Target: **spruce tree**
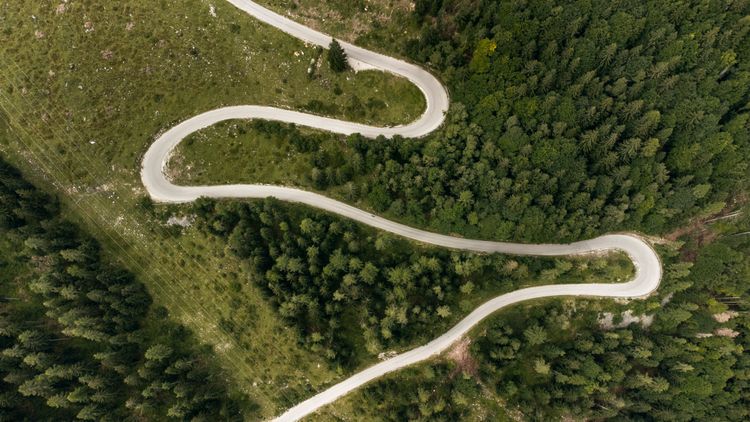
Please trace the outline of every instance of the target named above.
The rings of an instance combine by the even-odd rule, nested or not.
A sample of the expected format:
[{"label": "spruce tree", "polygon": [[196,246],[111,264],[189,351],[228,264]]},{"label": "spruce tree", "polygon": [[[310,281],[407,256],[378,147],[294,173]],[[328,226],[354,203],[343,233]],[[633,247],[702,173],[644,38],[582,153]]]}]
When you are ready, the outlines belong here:
[{"label": "spruce tree", "polygon": [[336,72],[343,72],[348,68],[347,57],[346,53],[340,44],[336,39],[333,39],[329,45],[328,60],[331,69]]}]

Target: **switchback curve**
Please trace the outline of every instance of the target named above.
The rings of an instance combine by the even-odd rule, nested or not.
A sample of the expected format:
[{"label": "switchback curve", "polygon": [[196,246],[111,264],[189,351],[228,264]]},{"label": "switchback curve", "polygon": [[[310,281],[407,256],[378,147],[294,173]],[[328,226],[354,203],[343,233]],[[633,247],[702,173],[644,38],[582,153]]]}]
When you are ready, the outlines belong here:
[{"label": "switchback curve", "polygon": [[[612,284],[566,284],[531,287],[501,295],[481,305],[447,332],[429,343],[374,365],[354,375],[293,407],[278,417],[277,421],[294,421],[306,416],[368,382],[386,374],[427,359],[444,351],[481,321],[501,308],[526,300],[558,296],[578,296],[624,298],[645,297],[657,288],[663,275],[659,257],[647,242],[632,234],[612,234],[570,244],[526,244],[467,239],[429,232],[394,222],[319,194],[289,187],[255,184],[241,184],[214,186],[176,186],[166,178],[165,169],[172,151],[187,135],[222,121],[232,119],[262,119],[286,122],[342,134],[359,133],[366,137],[389,136],[420,137],[433,131],[441,125],[449,105],[448,93],[441,83],[430,73],[412,64],[342,42],[353,66],[360,68],[372,68],[393,73],[406,78],[419,87],[426,99],[427,108],[420,118],[410,124],[392,127],[376,127],[266,106],[234,106],[212,110],[186,120],[157,137],[144,156],[141,172],[142,180],[153,201],[170,203],[184,203],[193,201],[202,196],[217,198],[260,198],[273,197],[285,201],[302,203],[420,242],[449,248],[479,252],[545,256],[580,255],[604,251],[619,250],[627,253],[635,267],[635,277],[626,283]],[[262,21],[306,42],[327,47],[332,38],[273,12],[249,0],[226,0],[235,6]]]}]

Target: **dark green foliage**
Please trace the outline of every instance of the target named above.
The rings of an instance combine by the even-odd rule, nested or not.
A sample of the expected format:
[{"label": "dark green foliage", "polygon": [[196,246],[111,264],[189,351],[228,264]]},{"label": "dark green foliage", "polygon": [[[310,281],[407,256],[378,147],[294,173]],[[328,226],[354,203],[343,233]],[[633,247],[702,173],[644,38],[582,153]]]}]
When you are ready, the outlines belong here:
[{"label": "dark green foliage", "polygon": [[414,8],[414,14],[418,20],[418,22],[422,22],[428,15],[435,15],[440,9],[443,3],[443,0],[416,0]]},{"label": "dark green foliage", "polygon": [[[366,387],[361,394],[366,398],[362,406],[366,409],[369,403],[378,403],[377,419],[383,421],[448,421],[477,420],[471,416],[476,415],[476,403],[484,394],[482,385],[476,382],[469,374],[461,373],[460,369],[441,363],[433,366],[407,369]],[[485,416],[482,420],[492,421],[499,420],[497,405],[483,401],[480,405]],[[376,417],[372,413],[369,417]]]},{"label": "dark green foliage", "polygon": [[483,255],[419,248],[400,238],[360,227],[351,221],[302,207],[283,204],[273,199],[247,203],[218,202],[201,198],[194,206],[198,223],[211,232],[227,238],[229,249],[250,265],[282,316],[296,325],[310,348],[344,364],[358,364],[362,358],[374,355],[389,348],[425,341],[443,330],[466,310],[456,308],[475,289],[512,290],[518,282],[557,265],[554,260],[510,258],[497,255]]},{"label": "dark green foliage", "polygon": [[297,130],[294,125],[287,125],[272,121],[262,120],[253,120],[250,124],[255,129],[273,135],[278,136],[289,141],[296,151],[304,153],[317,151],[320,145],[326,137],[326,134],[314,134],[304,136]]},{"label": "dark green foliage", "polygon": [[[0,207],[4,217],[0,228],[0,420],[90,420],[165,419],[240,420],[238,404],[229,397],[223,380],[219,379],[207,351],[197,348],[185,329],[167,320],[150,315],[151,299],[143,285],[135,280],[131,274],[105,261],[96,242],[59,217],[53,200],[24,181],[16,170],[0,160]],[[166,348],[170,353],[155,353]]]},{"label": "dark green foliage", "polygon": [[[508,309],[480,329],[463,364],[474,361],[479,370],[459,373],[458,368],[450,372],[442,363],[407,370],[367,387],[356,401],[364,412],[391,420],[504,420],[503,412],[492,408],[492,402],[499,399],[512,420],[549,421],[557,420],[668,421],[744,421],[750,418],[750,322],[750,283],[750,236],[727,237],[718,242],[696,250],[686,245],[679,256],[696,256],[694,264],[664,249],[666,275],[659,295],[644,302],[634,302],[612,309],[642,311],[653,317],[653,324],[647,327],[634,323],[624,327],[601,328],[597,313],[570,301],[550,300]],[[477,414],[466,413],[478,408],[483,410]]]},{"label": "dark green foliage", "polygon": [[348,69],[347,55],[340,43],[336,39],[332,39],[331,43],[330,43],[327,57],[329,65],[332,70],[336,72],[342,72]]},{"label": "dark green foliage", "polygon": [[46,219],[57,210],[56,202],[39,192],[25,182],[15,168],[0,160],[0,179],[3,183],[0,190],[0,229],[10,229]]},{"label": "dark green foliage", "polygon": [[[750,153],[750,3],[742,2],[583,1],[416,1],[415,18],[423,24],[420,38],[406,42],[405,51],[415,60],[432,64],[449,85],[454,103],[442,131],[420,140],[348,138],[347,160],[317,160],[311,179],[317,188],[345,186],[349,201],[364,201],[375,210],[410,223],[469,236],[536,241],[576,240],[615,230],[632,229],[660,233],[681,225],[691,218],[715,213],[747,188]],[[749,315],[750,245],[746,235],[725,239],[678,257],[663,251],[666,277],[658,297],[615,307],[620,310],[634,309],[654,317],[653,325],[600,329],[597,313],[558,301],[510,310],[478,336],[472,350],[480,365],[477,383],[484,385],[527,420],[749,420],[750,392]],[[468,417],[446,399],[458,378],[446,377],[442,367],[440,383],[428,376],[419,381],[387,380],[367,388],[364,393],[383,419],[401,420],[424,419],[450,420]],[[299,291],[293,283],[272,294],[277,298]],[[727,322],[719,315],[735,311]]]},{"label": "dark green foliage", "polygon": [[627,0],[614,3],[608,0],[552,2],[537,0],[519,2],[489,0],[467,1],[418,1],[415,13],[425,18],[421,37],[406,45],[408,55],[437,67],[450,89],[453,104],[444,128],[426,139],[358,142],[350,155],[365,164],[358,174],[356,199],[365,199],[375,209],[413,224],[426,225],[435,230],[489,238],[534,241],[577,240],[610,231],[628,229],[656,232],[668,231],[693,217],[715,213],[747,185],[750,148],[750,6],[747,2],[675,2]]},{"label": "dark green foliage", "polygon": [[[682,420],[747,420],[750,416],[750,356],[746,352],[750,344],[748,333],[750,304],[747,299],[750,288],[750,241],[727,240],[702,248],[692,269],[689,262],[680,262],[673,257],[667,261],[662,296],[671,293],[663,303],[657,298],[650,299],[654,323],[646,330],[636,323],[623,328],[600,329],[594,312],[586,312],[570,317],[569,310],[559,304],[512,310],[492,324],[476,343],[474,352],[481,362],[481,379],[492,383],[497,394],[532,420],[552,420],[564,417],[576,419],[653,420],[675,421]],[[529,335],[529,327],[537,327],[547,333],[548,339],[540,345],[534,343]],[[733,315],[727,320],[720,315]],[[562,323],[571,328],[561,329]]]}]

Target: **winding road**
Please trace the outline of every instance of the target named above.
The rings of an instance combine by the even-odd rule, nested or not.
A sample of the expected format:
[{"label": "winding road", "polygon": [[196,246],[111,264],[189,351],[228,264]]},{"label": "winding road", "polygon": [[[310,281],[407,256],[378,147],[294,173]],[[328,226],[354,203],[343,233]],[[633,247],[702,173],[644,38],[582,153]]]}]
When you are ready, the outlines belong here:
[{"label": "winding road", "polygon": [[[647,296],[657,288],[662,276],[662,267],[658,256],[650,245],[636,235],[614,234],[568,244],[525,244],[466,239],[429,232],[394,222],[319,194],[289,187],[255,184],[244,184],[213,186],[176,186],[164,174],[173,149],[188,135],[221,121],[232,119],[265,119],[291,123],[342,134],[358,133],[371,138],[381,135],[389,136],[420,137],[433,131],[441,125],[449,105],[448,93],[441,83],[427,71],[406,62],[342,42],[353,67],[378,69],[404,77],[419,87],[426,99],[427,109],[419,119],[407,125],[391,127],[376,127],[266,106],[238,106],[215,109],[191,118],[161,134],[149,148],[143,159],[141,173],[142,180],[152,199],[159,202],[182,203],[193,201],[202,196],[217,198],[256,198],[275,197],[281,200],[306,204],[420,242],[449,248],[479,252],[545,256],[579,255],[612,250],[624,251],[634,261],[635,277],[626,283],[612,284],[565,284],[531,287],[501,295],[481,305],[447,332],[429,343],[376,364],[296,405],[278,417],[276,421],[296,421],[369,382],[391,372],[430,358],[446,350],[481,321],[501,308],[526,300],[557,296],[577,296],[623,298],[638,298]],[[260,20],[306,42],[327,47],[332,38],[273,12],[249,0],[226,0],[233,5]]]}]

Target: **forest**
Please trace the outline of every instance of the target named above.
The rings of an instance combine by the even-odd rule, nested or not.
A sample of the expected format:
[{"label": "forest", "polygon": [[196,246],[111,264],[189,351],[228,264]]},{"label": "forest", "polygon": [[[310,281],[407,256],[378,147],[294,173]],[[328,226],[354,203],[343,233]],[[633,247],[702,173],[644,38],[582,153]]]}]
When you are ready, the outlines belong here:
[{"label": "forest", "polygon": [[359,225],[350,220],[298,205],[284,204],[274,198],[249,202],[219,201],[203,198],[192,206],[197,225],[203,230],[226,239],[228,250],[246,263],[252,279],[264,289],[282,317],[297,327],[301,339],[310,350],[346,367],[354,367],[372,359],[380,353],[423,343],[438,335],[483,301],[532,282],[544,283],[583,282],[588,278],[603,282],[630,277],[632,269],[626,257],[569,260],[506,256],[497,254],[477,254],[420,246],[401,238]]},{"label": "forest", "polygon": [[[546,420],[563,417],[603,419],[613,418],[663,420],[746,420],[750,415],[750,357],[746,352],[750,344],[747,334],[750,322],[747,299],[750,275],[750,241],[745,240],[718,242],[701,249],[692,268],[674,257],[669,257],[664,292],[670,294],[655,311],[653,324],[645,330],[639,323],[609,330],[591,330],[598,325],[593,321],[572,321],[576,329],[563,335],[555,334],[565,313],[560,305],[516,315],[519,324],[494,323],[474,349],[483,361],[480,371],[500,395],[533,419]],[[549,334],[543,339],[529,333],[535,326]]]},{"label": "forest", "polygon": [[[304,176],[311,187],[399,221],[440,232],[499,240],[565,242],[625,229],[670,239],[657,247],[665,266],[665,280],[656,295],[638,302],[548,300],[515,307],[493,317],[472,333],[468,367],[442,359],[368,385],[354,396],[360,414],[386,420],[452,420],[511,416],[536,421],[568,419],[741,421],[750,419],[750,302],[750,223],[747,206],[739,222],[707,227],[705,219],[742,208],[747,200],[750,151],[750,9],[749,1],[523,0],[416,0],[412,18],[420,35],[393,46],[412,61],[426,65],[449,86],[452,104],[443,128],[421,139],[347,137],[343,143],[331,135],[310,135],[276,123],[254,122],[253,127],[285,138],[297,154],[308,154],[312,169]],[[0,420],[238,420],[252,416],[253,403],[232,391],[230,376],[218,368],[211,350],[200,346],[188,329],[171,320],[167,309],[155,305],[143,284],[107,256],[94,238],[64,219],[55,200],[30,184],[13,168],[0,160]],[[532,279],[548,283],[607,276],[606,260],[590,266],[563,259],[556,260],[472,254],[423,247],[302,206],[283,204],[275,200],[230,202],[201,199],[190,207],[199,229],[225,240],[228,252],[241,259],[282,318],[294,328],[309,351],[326,357],[341,373],[373,361],[381,353],[428,341],[470,310],[484,297],[517,288]],[[651,323],[623,323],[622,313],[634,309]],[[603,310],[616,313],[612,327],[599,322]],[[697,224],[698,231],[674,231]]]},{"label": "forest", "polygon": [[[448,83],[453,103],[444,128],[424,139],[366,139],[355,134],[335,148],[325,136],[312,136],[275,124],[258,123],[253,126],[283,138],[299,153],[309,153],[313,168],[306,178],[312,186],[393,218],[441,232],[496,239],[532,241],[572,241],[616,230],[634,230],[657,235],[742,207],[746,197],[750,154],[750,4],[742,1],[686,2],[580,0],[563,2],[532,0],[522,2],[419,0],[412,17],[421,25],[421,37],[405,42],[403,52],[414,61],[428,64]],[[750,239],[705,227],[659,250],[667,272],[659,294],[642,304],[603,305],[624,311],[634,307],[654,318],[650,324],[621,324],[619,312],[613,327],[602,327],[599,308],[557,300],[515,308],[495,317],[472,339],[471,354],[477,366],[472,372],[439,361],[422,370],[410,370],[372,385],[351,400],[360,412],[388,420],[449,420],[476,417],[476,399],[490,392],[504,408],[482,407],[490,420],[509,411],[529,420],[589,419],[604,420],[748,420],[750,389],[748,294],[750,275]],[[279,234],[269,237],[274,229],[248,237],[269,242],[260,268],[281,313],[290,309],[287,301],[312,281],[316,288],[304,300],[325,292],[315,309],[336,309],[335,290],[352,281],[350,269],[321,290],[318,277],[302,269],[290,270],[285,263],[317,264],[304,255],[310,237],[290,224]],[[368,325],[389,314],[367,303],[366,335],[387,346],[381,325]],[[459,287],[428,278],[412,292],[422,301],[433,286],[452,293]],[[231,242],[238,234],[221,227],[235,252],[256,262],[264,252],[240,252]],[[395,292],[392,279],[360,293]],[[342,317],[333,311],[320,320],[339,326]],[[332,235],[324,222],[320,244]],[[367,250],[364,241],[345,255]],[[332,349],[336,351],[337,335],[347,336],[333,329]],[[388,330],[387,335],[402,336],[403,331]],[[277,226],[276,219],[259,225]],[[736,226],[747,228],[747,218]]]},{"label": "forest", "polygon": [[[421,36],[406,43],[403,51],[414,60],[428,63],[450,84],[453,106],[443,131],[425,140],[347,140],[359,155],[334,171],[322,170],[331,185],[354,184],[357,198],[390,215],[442,231],[494,238],[532,241],[578,239],[613,230],[638,230],[653,234],[665,233],[691,221],[742,207],[747,194],[750,147],[750,4],[745,1],[670,2],[577,0],[561,2],[534,0],[520,2],[417,0],[413,18],[421,25]],[[359,410],[389,420],[446,420],[478,417],[496,421],[502,415],[529,420],[747,420],[750,416],[750,325],[748,296],[750,287],[750,219],[745,206],[742,221],[684,231],[680,241],[659,249],[666,275],[658,295],[641,304],[619,305],[619,310],[639,309],[653,317],[652,325],[629,324],[601,327],[597,308],[559,300],[513,308],[495,317],[472,338],[471,355],[477,364],[473,371],[444,362],[365,388]],[[479,406],[470,397],[487,396],[489,390],[504,409]],[[338,177],[354,173],[363,179]]]},{"label": "forest", "polygon": [[130,420],[243,420],[242,413],[252,408],[250,403],[237,399],[229,390],[227,378],[214,364],[211,350],[200,347],[184,327],[169,320],[166,309],[154,306],[145,287],[128,272],[104,258],[97,242],[60,216],[56,201],[25,181],[17,170],[0,159],[0,421],[75,420],[115,421]]},{"label": "forest", "polygon": [[744,1],[675,2],[586,0],[558,2],[535,0],[516,2],[487,0],[468,3],[448,0],[418,0],[414,18],[422,23],[421,37],[406,41],[403,50],[409,58],[432,67],[448,84],[453,104],[443,129],[424,139],[380,139],[373,141],[352,135],[347,141],[346,159],[316,156],[309,178],[318,190],[338,187],[351,199],[398,220],[444,232],[456,232],[467,236],[540,242],[582,239],[618,229],[660,233],[676,228],[690,218],[711,215],[732,204],[737,193],[746,188],[750,150],[750,6]]},{"label": "forest", "polygon": [[[389,377],[349,399],[358,413],[390,421],[415,420],[516,420],[512,415],[530,421],[573,420],[745,421],[750,417],[750,337],[750,304],[748,300],[750,272],[750,236],[729,235],[703,247],[689,241],[680,247],[659,249],[665,261],[665,278],[658,297],[652,297],[644,304],[630,303],[618,309],[645,309],[654,320],[649,324],[615,322],[614,326],[602,327],[596,310],[575,304],[572,300],[554,299],[509,309],[494,317],[473,336],[468,364],[457,366],[455,362],[445,359]],[[745,218],[743,231],[750,227],[750,218]]]}]

